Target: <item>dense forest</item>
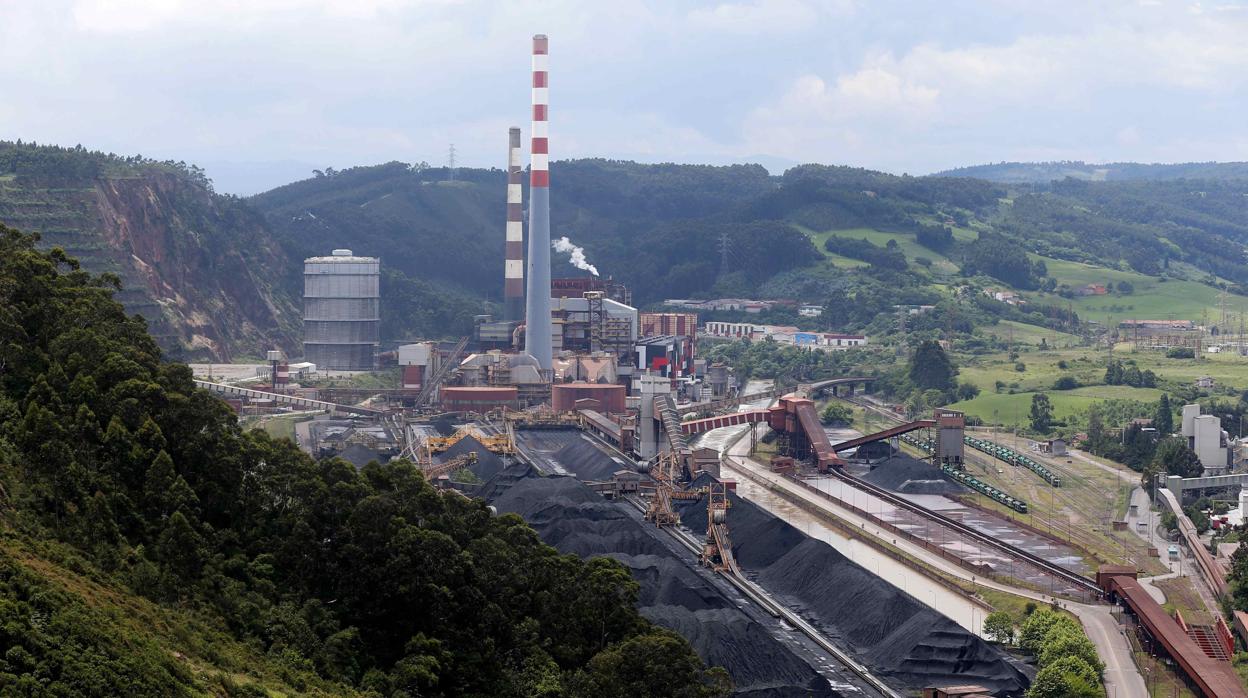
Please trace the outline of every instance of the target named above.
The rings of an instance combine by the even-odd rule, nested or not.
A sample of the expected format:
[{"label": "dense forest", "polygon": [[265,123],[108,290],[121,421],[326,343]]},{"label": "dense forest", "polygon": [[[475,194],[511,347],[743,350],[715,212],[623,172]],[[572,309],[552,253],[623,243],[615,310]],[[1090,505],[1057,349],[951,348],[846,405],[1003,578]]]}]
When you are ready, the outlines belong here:
[{"label": "dense forest", "polygon": [[[385,696],[598,696],[625,671],[665,676],[674,696],[716,695],[725,690],[723,673],[704,670],[686,642],[643,621],[634,608],[638,586],[617,561],[558,555],[515,515],[494,516],[481,501],[437,492],[405,461],[358,470],[342,460],[313,461],[288,441],[274,441],[261,431],[243,432],[227,405],[193,386],[187,366],[165,362],[142,322],[113,300],[117,279],[89,274],[60,250],[38,251],[34,238],[0,226],[0,577],[0,693],[7,695],[262,695],[271,680],[284,691]],[[159,634],[166,625],[125,622],[143,611],[193,616],[171,636]],[[256,659],[230,662],[229,646]]]}]

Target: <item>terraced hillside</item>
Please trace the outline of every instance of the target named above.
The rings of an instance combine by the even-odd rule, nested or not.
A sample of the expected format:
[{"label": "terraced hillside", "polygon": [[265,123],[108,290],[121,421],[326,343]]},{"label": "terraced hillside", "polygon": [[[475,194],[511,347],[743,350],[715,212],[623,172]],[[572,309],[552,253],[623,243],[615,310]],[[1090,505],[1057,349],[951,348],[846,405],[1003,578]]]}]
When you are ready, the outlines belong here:
[{"label": "terraced hillside", "polygon": [[121,286],[118,296],[130,314],[142,314],[162,348],[175,358],[224,361],[275,346],[292,349],[297,338],[298,314],[289,292],[274,283],[272,270],[284,266],[286,255],[268,232],[263,219],[238,200],[213,193],[208,183],[193,170],[162,163],[128,160],[83,151],[0,143],[0,223],[41,235],[41,247],[61,247],[91,272],[115,274]]}]

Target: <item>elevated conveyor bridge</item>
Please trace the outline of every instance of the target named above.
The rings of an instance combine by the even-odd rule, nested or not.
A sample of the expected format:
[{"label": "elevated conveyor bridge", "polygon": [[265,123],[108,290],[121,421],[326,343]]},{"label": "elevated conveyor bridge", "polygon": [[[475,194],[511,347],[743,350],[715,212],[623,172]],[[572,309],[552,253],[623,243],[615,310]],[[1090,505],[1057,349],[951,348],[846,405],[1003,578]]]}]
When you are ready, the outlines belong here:
[{"label": "elevated conveyor bridge", "polygon": [[383,417],[386,411],[353,405],[344,405],[285,394],[258,390],[194,379],[196,386],[227,397],[236,397],[254,400],[270,400],[277,404],[283,404],[310,410],[322,410],[336,413],[353,414],[370,417]]}]

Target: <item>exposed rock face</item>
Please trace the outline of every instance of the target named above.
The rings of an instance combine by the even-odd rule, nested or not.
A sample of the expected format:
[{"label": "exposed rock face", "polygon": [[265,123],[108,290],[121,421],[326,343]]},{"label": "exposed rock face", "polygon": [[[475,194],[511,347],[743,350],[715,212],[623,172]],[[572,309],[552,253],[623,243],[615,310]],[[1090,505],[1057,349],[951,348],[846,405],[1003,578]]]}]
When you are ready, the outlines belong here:
[{"label": "exposed rock face", "polygon": [[151,332],[173,359],[227,361],[242,355],[260,356],[269,348],[295,349],[298,336],[298,308],[280,282],[298,274],[267,229],[263,219],[240,200],[214,194],[203,183],[176,171],[144,166],[138,173],[103,175],[70,183],[41,181],[18,172],[0,176],[0,222],[22,230],[41,233],[43,247],[61,246],[91,272],[116,274],[122,284],[118,297],[129,311],[147,318]]}]

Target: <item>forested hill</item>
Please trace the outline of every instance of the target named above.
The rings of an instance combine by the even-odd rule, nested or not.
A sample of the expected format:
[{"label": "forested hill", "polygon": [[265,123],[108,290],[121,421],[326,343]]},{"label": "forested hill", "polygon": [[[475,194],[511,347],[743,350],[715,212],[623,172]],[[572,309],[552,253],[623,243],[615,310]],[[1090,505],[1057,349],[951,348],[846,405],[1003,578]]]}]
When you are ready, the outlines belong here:
[{"label": "forested hill", "polygon": [[938,173],[934,176],[977,178],[1007,184],[1036,184],[1071,178],[1090,181],[1113,181],[1144,180],[1165,181],[1183,179],[1209,180],[1248,179],[1248,162],[1155,164],[1137,163],[1116,163],[1094,164],[1077,161],[1059,161],[1055,162],[1006,162],[957,168]]},{"label": "forested hill", "polygon": [[[1032,317],[993,307],[996,316],[1046,323],[1089,282],[1129,281],[1125,288],[1140,287],[1139,308],[1157,307],[1182,289],[1248,290],[1248,222],[1248,165],[1238,163],[1181,166],[1121,165],[1101,182],[1067,178],[1049,183],[1004,183],[963,176],[901,177],[859,168],[803,165],[775,177],[756,164],[720,167],[586,159],[552,163],[552,235],[583,247],[590,264],[631,286],[638,306],[678,297],[763,297],[842,306],[821,321],[829,330],[865,329],[899,304],[934,304],[954,298],[953,289],[988,290],[1005,287],[1032,294]],[[190,165],[100,154],[82,149],[0,143],[0,220],[43,235],[41,247],[62,246],[90,271],[115,273],[121,280],[120,298],[131,312],[142,313],[161,346],[177,357],[225,360],[280,345],[298,355],[302,259],[341,247],[382,258],[382,338],[386,341],[468,335],[474,314],[498,312],[502,283],[505,176],[501,170],[437,168],[396,162],[323,173],[247,199],[216,195],[202,172]],[[1135,310],[1135,303],[1103,302],[1077,308],[1102,318]],[[555,252],[555,275],[582,275]],[[948,320],[946,329],[986,320],[963,314]],[[1183,306],[1188,318],[1199,319],[1205,299]],[[1080,163],[1043,163],[1023,168],[1088,168]]]},{"label": "forested hill", "polygon": [[662,676],[671,696],[721,696],[729,688],[722,670],[705,670],[686,641],[645,621],[635,609],[639,586],[618,561],[559,555],[516,515],[493,516],[483,501],[437,491],[405,460],[359,469],[337,458],[315,462],[288,440],[275,441],[259,430],[244,432],[225,403],[194,386],[187,366],[165,362],[145,327],[112,299],[113,281],[88,274],[61,251],[39,252],[32,238],[0,225],[0,596],[0,695],[9,696],[387,696],[621,696],[637,677]]},{"label": "forested hill", "polygon": [[118,296],[129,312],[142,314],[161,346],[183,358],[227,360],[241,352],[261,355],[265,347],[293,348],[298,339],[298,315],[291,288],[272,284],[273,271],[287,265],[287,255],[273,239],[262,217],[239,199],[215,194],[202,171],[186,164],[112,155],[85,150],[0,141],[0,223],[41,234],[41,247],[62,247],[92,272],[115,274],[122,284]]},{"label": "forested hill", "polygon": [[[728,234],[741,259],[740,277],[755,285],[778,271],[802,264],[802,257],[818,256],[803,235],[783,225],[758,225],[731,217],[743,204],[773,189],[775,185],[762,166],[719,167],[676,165],[650,165],[602,160],[559,161],[552,164],[552,238],[566,237],[585,248],[590,261],[603,271],[629,283],[642,301],[710,290],[719,274],[719,237]],[[400,272],[406,279],[429,282],[446,289],[497,299],[501,296],[506,177],[501,170],[445,169],[395,163],[330,172],[250,198],[250,202],[264,213],[282,243],[303,254],[323,253],[334,247],[351,247],[359,253],[382,256],[384,267]],[[555,275],[581,274],[555,253]]]},{"label": "forested hill", "polygon": [[[856,168],[804,165],[773,178],[758,166],[647,165],[605,160],[571,160],[552,163],[552,237],[568,236],[600,271],[628,283],[639,306],[677,297],[772,297],[839,306],[821,322],[829,329],[887,331],[893,306],[951,301],[949,288],[1010,288],[1036,294],[1028,314],[993,306],[988,314],[1041,324],[1071,323],[1068,302],[1088,281],[1128,280],[1142,289],[1141,307],[1188,286],[1163,283],[1176,280],[1239,292],[1248,287],[1248,265],[1241,264],[1248,235],[1248,179],[1084,181],[1069,179],[1049,184],[1005,184],[958,176],[907,177]],[[388,293],[389,332],[464,333],[471,309],[493,309],[501,292],[505,176],[501,170],[444,169],[395,163],[325,173],[248,199],[264,215],[281,245],[303,256],[343,246],[383,258]],[[990,321],[980,309],[941,318],[947,330]],[[555,252],[555,274],[582,275]],[[1116,312],[1083,303],[1081,308],[1101,314]],[[1208,166],[1229,174],[1240,165]],[[1199,319],[1199,302],[1189,304]],[[1149,166],[1131,166],[1142,175]]]}]

